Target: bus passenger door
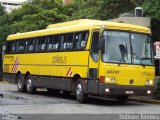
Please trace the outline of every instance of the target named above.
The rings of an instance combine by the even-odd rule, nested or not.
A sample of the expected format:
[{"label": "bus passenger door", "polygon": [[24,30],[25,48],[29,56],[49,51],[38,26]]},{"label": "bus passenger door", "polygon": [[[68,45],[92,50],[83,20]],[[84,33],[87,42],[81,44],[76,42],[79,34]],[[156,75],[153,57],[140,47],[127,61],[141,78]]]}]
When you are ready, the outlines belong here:
[{"label": "bus passenger door", "polygon": [[94,94],[98,94],[98,81],[97,77],[98,79],[99,69],[99,49],[98,51],[99,47],[99,42],[100,34],[100,30],[94,30],[92,33],[92,37],[90,50],[89,63],[89,73],[88,88],[88,93]]}]

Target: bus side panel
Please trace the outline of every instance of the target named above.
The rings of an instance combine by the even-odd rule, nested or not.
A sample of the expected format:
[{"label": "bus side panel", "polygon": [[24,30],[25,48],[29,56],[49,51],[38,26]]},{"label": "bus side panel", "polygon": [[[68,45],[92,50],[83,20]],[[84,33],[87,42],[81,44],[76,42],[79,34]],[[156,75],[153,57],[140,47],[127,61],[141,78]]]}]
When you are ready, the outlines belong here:
[{"label": "bus side panel", "polygon": [[[19,71],[24,75],[28,72],[33,76],[33,80],[35,80],[34,84],[36,85],[34,86],[44,87],[64,89],[69,89],[71,85],[71,81],[74,75],[77,74],[81,76],[83,78],[87,78],[88,68],[88,59],[89,51],[72,51],[70,52],[55,52],[41,53],[21,54],[9,55],[5,55],[4,66],[4,73],[6,73],[13,74],[18,72]],[[18,65],[17,63],[18,60]],[[16,77],[12,78],[13,79]]]}]

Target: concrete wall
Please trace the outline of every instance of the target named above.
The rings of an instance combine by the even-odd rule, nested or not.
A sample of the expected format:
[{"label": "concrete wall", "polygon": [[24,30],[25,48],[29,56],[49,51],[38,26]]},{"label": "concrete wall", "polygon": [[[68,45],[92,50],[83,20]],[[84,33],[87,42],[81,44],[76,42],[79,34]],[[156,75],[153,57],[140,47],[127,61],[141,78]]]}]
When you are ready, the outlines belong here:
[{"label": "concrete wall", "polygon": [[151,26],[151,19],[147,17],[119,17],[121,18],[112,19],[107,21],[118,22],[122,22],[132,24],[143,26],[150,28]]}]

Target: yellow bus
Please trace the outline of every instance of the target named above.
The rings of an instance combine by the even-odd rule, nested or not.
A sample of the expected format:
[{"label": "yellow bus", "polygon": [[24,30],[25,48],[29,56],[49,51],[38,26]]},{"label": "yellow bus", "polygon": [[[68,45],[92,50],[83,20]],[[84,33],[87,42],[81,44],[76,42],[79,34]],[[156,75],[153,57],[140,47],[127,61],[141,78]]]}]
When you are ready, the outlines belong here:
[{"label": "yellow bus", "polygon": [[57,92],[62,91],[66,94],[71,93],[75,93],[78,102],[84,103],[88,96],[111,97],[116,99],[120,102],[125,102],[130,95],[151,95],[153,86],[155,72],[152,48],[151,32],[149,28],[140,26],[122,23],[118,23],[85,19],[79,20],[49,25],[47,29],[23,33],[18,33],[7,37],[6,48],[4,59],[4,80],[15,82],[20,92],[34,93],[37,88],[47,88],[49,92]]}]

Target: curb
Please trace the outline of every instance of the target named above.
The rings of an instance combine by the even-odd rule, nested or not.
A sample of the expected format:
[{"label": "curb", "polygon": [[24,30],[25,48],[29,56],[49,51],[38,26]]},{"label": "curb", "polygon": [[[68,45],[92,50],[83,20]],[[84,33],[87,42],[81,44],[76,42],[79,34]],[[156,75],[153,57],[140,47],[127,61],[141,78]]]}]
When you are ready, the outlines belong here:
[{"label": "curb", "polygon": [[10,84],[8,82],[4,81],[0,81],[0,84]]},{"label": "curb", "polygon": [[160,104],[160,100],[152,99],[148,98],[150,99],[142,98],[130,98],[127,100],[132,101],[145,103],[156,104]]}]

